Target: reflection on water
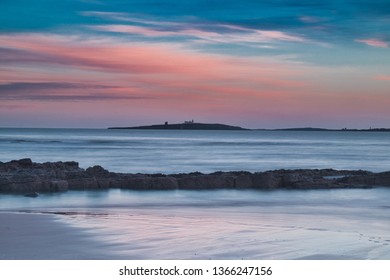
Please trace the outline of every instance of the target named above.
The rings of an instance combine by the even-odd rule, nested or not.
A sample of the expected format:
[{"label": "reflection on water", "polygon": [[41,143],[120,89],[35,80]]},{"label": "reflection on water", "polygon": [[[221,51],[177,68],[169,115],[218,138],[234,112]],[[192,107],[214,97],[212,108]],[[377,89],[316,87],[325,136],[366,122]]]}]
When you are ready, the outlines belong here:
[{"label": "reflection on water", "polygon": [[0,210],[56,213],[60,220],[74,227],[79,227],[88,230],[94,238],[107,245],[106,249],[117,254],[118,258],[139,259],[293,259],[301,258],[360,259],[390,259],[390,226],[388,222],[390,214],[390,189],[380,188],[376,189],[353,190],[269,191],[239,190],[187,191],[136,191],[120,190],[98,191],[71,191],[66,193],[44,194],[35,199],[9,195],[0,196]]}]

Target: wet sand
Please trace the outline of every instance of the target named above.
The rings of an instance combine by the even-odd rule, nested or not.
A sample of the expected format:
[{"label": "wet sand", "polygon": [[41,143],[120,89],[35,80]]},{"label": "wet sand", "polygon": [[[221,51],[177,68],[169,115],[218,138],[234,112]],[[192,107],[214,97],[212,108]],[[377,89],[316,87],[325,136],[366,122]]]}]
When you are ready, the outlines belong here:
[{"label": "wet sand", "polygon": [[266,219],[266,214],[262,218],[244,221],[230,213],[231,217],[227,220],[220,216],[208,215],[194,216],[176,212],[169,215],[158,213],[160,211],[148,211],[142,214],[97,216],[91,217],[74,213],[69,215],[0,213],[0,259],[56,260],[131,259],[215,259],[282,259],[331,260],[386,259],[390,256],[385,252],[390,244],[368,239],[368,236],[349,231],[341,232],[318,228],[304,228],[300,226],[283,226],[274,221],[272,225],[262,224],[261,220]]},{"label": "wet sand", "polygon": [[158,259],[201,260],[243,260],[344,259],[352,260],[367,259],[390,259],[390,226],[388,222],[390,191],[384,188],[364,190],[336,190],[259,192],[251,191],[187,191],[139,192],[122,190],[70,192],[58,194],[43,194],[34,199],[10,195],[3,197],[0,204],[3,209],[0,213],[0,259],[115,259],[152,260]]},{"label": "wet sand", "polygon": [[79,228],[72,227],[58,220],[55,215],[33,214],[5,213],[0,213],[0,259],[7,260],[56,260],[107,259],[113,259],[115,256],[111,254],[104,243],[96,241],[91,234]]}]

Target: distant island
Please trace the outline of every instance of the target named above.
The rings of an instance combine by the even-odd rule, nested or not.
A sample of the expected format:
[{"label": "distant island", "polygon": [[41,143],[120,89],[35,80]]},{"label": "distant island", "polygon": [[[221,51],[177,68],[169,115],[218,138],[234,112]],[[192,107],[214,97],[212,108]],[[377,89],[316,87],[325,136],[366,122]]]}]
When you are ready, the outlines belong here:
[{"label": "distant island", "polygon": [[346,128],[338,129],[329,129],[325,128],[305,127],[291,128],[271,129],[249,129],[237,126],[233,126],[224,124],[214,123],[199,123],[192,121],[186,121],[182,123],[170,124],[167,121],[163,124],[148,125],[144,126],[124,127],[110,127],[107,129],[141,129],[150,130],[154,129],[159,130],[245,130],[249,130],[276,131],[331,131],[354,132],[390,132],[390,128],[379,128],[357,129],[350,129]]},{"label": "distant island", "polygon": [[237,126],[233,126],[224,124],[220,124],[216,123],[215,124],[203,123],[197,123],[192,120],[193,121],[185,121],[184,123],[174,124],[168,124],[170,123],[166,122],[163,124],[159,124],[146,126],[126,127],[110,127],[107,129],[156,129],[163,130],[161,129],[174,130],[250,130]]}]

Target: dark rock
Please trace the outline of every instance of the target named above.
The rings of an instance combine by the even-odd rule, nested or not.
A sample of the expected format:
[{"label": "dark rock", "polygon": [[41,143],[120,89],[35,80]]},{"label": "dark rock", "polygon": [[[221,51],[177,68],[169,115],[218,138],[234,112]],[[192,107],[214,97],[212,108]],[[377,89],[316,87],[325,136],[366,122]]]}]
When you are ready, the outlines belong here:
[{"label": "dark rock", "polygon": [[220,175],[202,175],[204,174],[196,176],[191,175],[189,176],[184,176],[178,179],[178,184],[180,189],[205,189],[226,188],[234,188],[235,184],[234,178],[232,176]]},{"label": "dark rock", "polygon": [[54,192],[72,190],[79,190],[117,188],[140,190],[194,189],[234,188],[239,189],[249,188],[266,189],[298,189],[372,187],[377,186],[390,186],[390,172],[375,173],[359,170],[308,169],[288,170],[278,170],[252,173],[243,171],[231,172],[216,172],[209,174],[194,172],[186,174],[126,174],[110,172],[98,165],[84,169],[80,168],[77,162],[57,162],[35,163],[28,159],[22,159],[8,162],[0,162],[0,192],[21,193],[48,192]]},{"label": "dark rock", "polygon": [[83,190],[94,189],[98,189],[99,187],[98,183],[95,177],[81,177],[77,178],[67,179],[68,184],[68,188],[71,190]]},{"label": "dark rock", "polygon": [[138,174],[133,176],[129,175],[127,176],[123,176],[120,181],[120,187],[125,189],[144,190],[153,190],[174,189],[178,189],[178,183],[176,178],[167,176],[163,177],[154,177],[146,175]]},{"label": "dark rock", "polygon": [[50,189],[49,191],[53,192],[66,191],[68,190],[68,186],[69,186],[68,182],[65,180],[53,180],[51,181],[50,182]]},{"label": "dark rock", "polygon": [[26,158],[18,160],[14,161],[11,161],[17,163],[19,165],[24,167],[31,166],[33,165],[31,164],[33,164],[31,159],[29,158]]},{"label": "dark rock", "polygon": [[353,185],[366,186],[390,186],[390,172],[383,172],[381,173],[368,173],[361,175],[352,176],[348,176],[338,179],[337,182]]},{"label": "dark rock", "polygon": [[37,192],[31,192],[33,193],[28,193],[24,195],[26,197],[30,197],[35,198],[39,196],[39,193]]},{"label": "dark rock", "polygon": [[66,166],[73,168],[79,168],[79,163],[74,161],[69,161],[62,163]]},{"label": "dark rock", "polygon": [[282,181],[280,176],[279,175],[269,171],[267,172],[260,172],[254,173],[252,178],[253,182],[253,186],[254,188],[265,189],[275,189],[280,187]]},{"label": "dark rock", "polygon": [[254,185],[253,180],[253,176],[248,174],[241,174],[234,177],[234,187],[238,189],[249,188],[253,188]]},{"label": "dark rock", "polygon": [[11,190],[10,184],[11,186],[12,182],[11,181],[8,177],[4,176],[0,176],[0,192],[7,192]]},{"label": "dark rock", "polygon": [[87,174],[97,176],[101,176],[103,177],[109,175],[110,172],[102,167],[98,165],[95,165],[95,166],[87,168],[86,171]]},{"label": "dark rock", "polygon": [[176,179],[177,178],[165,176],[167,177],[152,177],[151,180],[150,185],[150,189],[155,190],[174,189],[178,189],[179,187]]}]

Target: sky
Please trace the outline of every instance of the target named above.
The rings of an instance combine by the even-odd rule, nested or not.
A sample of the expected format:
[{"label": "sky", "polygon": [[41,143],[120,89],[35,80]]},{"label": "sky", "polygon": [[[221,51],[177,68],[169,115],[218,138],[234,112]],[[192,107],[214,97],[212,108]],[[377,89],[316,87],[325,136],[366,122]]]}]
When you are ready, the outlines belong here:
[{"label": "sky", "polygon": [[0,127],[64,127],[103,128],[111,126],[133,126],[165,123],[179,123],[189,120],[210,123],[222,123],[252,128],[277,128],[300,127],[349,128],[390,127],[390,0],[332,0],[326,1],[298,0],[185,0],[0,0]]}]

